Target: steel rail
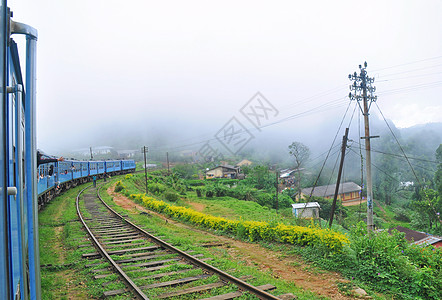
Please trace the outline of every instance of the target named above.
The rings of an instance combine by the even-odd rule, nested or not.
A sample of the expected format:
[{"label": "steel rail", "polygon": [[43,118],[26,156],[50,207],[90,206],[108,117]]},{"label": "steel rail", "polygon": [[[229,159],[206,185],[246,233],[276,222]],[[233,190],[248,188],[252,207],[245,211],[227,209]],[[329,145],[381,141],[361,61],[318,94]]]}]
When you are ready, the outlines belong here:
[{"label": "steel rail", "polygon": [[114,210],[101,198],[100,193],[100,189],[98,189],[97,195],[104,205],[113,213],[122,220],[129,224],[139,231],[147,236],[151,239],[157,244],[165,248],[178,254],[195,265],[200,267],[211,273],[218,275],[222,279],[226,281],[230,282],[239,287],[240,290],[246,291],[251,293],[261,299],[279,299],[279,298],[250,284],[223,271],[200,260],[183,251],[160,239],[152,235],[144,230],[138,226],[129,221],[119,214]]},{"label": "steel rail", "polygon": [[[77,196],[76,201],[77,213],[83,225],[86,229],[94,244],[97,249],[101,254],[104,257],[109,261],[114,269],[119,275],[126,283],[129,288],[133,291],[137,298],[146,300],[150,300],[141,290],[127,275],[117,264],[110,256],[107,252],[101,245],[87,225],[81,214],[79,207],[79,198],[82,192],[93,185],[89,185],[81,190]],[[100,199],[102,201],[101,196]]]}]

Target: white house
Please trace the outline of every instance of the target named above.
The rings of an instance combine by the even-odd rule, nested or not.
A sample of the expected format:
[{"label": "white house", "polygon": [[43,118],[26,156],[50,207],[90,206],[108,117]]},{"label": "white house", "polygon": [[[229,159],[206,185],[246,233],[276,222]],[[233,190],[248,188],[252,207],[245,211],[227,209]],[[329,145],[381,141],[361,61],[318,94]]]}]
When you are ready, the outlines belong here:
[{"label": "white house", "polygon": [[320,206],[318,202],[309,202],[305,203],[300,203],[292,204],[292,211],[293,215],[299,218],[315,218],[315,219],[319,218],[319,212]]}]

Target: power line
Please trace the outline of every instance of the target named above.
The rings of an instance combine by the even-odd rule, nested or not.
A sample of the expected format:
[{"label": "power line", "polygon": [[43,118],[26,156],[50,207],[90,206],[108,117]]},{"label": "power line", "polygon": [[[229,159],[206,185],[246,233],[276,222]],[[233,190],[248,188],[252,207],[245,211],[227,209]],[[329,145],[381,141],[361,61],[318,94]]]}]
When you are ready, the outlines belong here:
[{"label": "power line", "polygon": [[442,81],[434,81],[436,82],[418,84],[418,85],[404,87],[392,89],[390,90],[386,90],[382,92],[378,93],[378,95],[386,95],[402,93],[406,92],[410,92],[422,89],[438,87],[438,86],[442,86]]},{"label": "power line", "polygon": [[[408,156],[406,157],[398,154],[390,153],[379,150],[371,149],[371,153],[372,152],[378,153],[391,156],[405,159],[408,157],[408,159],[431,163],[438,164],[438,162],[436,161],[420,158],[419,158]],[[361,145],[361,143],[355,141],[356,143]]]},{"label": "power line", "polygon": [[[341,97],[315,107],[300,113],[294,114],[284,118],[268,124],[263,125],[257,128],[253,127],[245,128],[250,132],[259,131],[263,128],[265,128],[285,122],[292,120],[315,113],[318,113],[339,107],[343,104],[342,100],[346,98],[346,97]],[[151,150],[162,151],[168,150],[169,151],[176,149],[194,146],[217,140],[216,136],[211,138],[202,140],[197,142],[181,145],[171,147],[165,146],[160,147],[150,146]],[[238,135],[244,132],[239,131],[232,133],[232,136]]]},{"label": "power line", "polygon": [[404,71],[394,73],[383,75],[383,77],[387,77],[400,74],[410,73],[414,72],[419,71],[430,69],[433,69],[442,66],[442,64],[436,64],[438,65],[433,65],[416,69],[415,69]]},{"label": "power line", "polygon": [[[374,152],[386,155],[390,155],[390,156],[398,158],[402,160],[406,161],[406,158],[402,156],[398,155],[390,154],[392,153],[387,153],[379,151],[372,150],[371,152]],[[428,169],[427,167],[415,164],[412,164],[413,167],[418,168],[422,170],[424,170],[428,172],[433,172],[436,170],[434,169]],[[414,159],[412,158],[408,157],[410,158],[408,159]],[[351,148],[353,149],[352,146]],[[425,159],[424,162],[426,161]],[[418,158],[417,160],[419,160]]]},{"label": "power line", "polygon": [[373,70],[373,72],[381,71],[383,70],[390,69],[407,65],[415,64],[418,63],[428,61],[440,59],[442,59],[442,56],[435,56],[437,57],[433,57],[409,62],[396,65],[391,66],[378,69]]},{"label": "power line", "polygon": [[411,164],[400,143],[396,136],[392,130],[385,117],[377,104],[378,103],[375,103],[377,108],[384,120],[391,133],[398,145],[401,151],[405,157],[407,161],[407,162],[410,166],[411,169],[419,184],[420,184],[420,181]]}]

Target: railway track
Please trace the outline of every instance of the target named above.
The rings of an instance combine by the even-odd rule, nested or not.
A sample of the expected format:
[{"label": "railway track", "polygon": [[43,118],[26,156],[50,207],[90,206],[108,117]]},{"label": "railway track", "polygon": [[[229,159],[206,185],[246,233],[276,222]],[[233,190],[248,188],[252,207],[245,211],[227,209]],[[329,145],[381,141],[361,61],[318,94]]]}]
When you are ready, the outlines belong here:
[{"label": "railway track", "polygon": [[[95,278],[116,278],[111,274],[117,274],[119,279],[125,284],[125,288],[109,290],[104,293],[106,297],[119,295],[130,292],[136,299],[233,299],[247,293],[259,299],[294,299],[292,294],[275,296],[267,292],[276,288],[269,284],[256,287],[245,282],[252,277],[248,276],[237,278],[207,263],[208,259],[204,258],[201,254],[185,252],[146,231],[132,223],[109,207],[101,198],[98,189],[89,187],[82,190],[77,197],[77,213],[98,252],[86,254],[82,256],[89,259],[104,258],[108,263],[110,268],[95,270],[103,274],[96,275]],[[80,210],[80,198],[84,202]]]}]

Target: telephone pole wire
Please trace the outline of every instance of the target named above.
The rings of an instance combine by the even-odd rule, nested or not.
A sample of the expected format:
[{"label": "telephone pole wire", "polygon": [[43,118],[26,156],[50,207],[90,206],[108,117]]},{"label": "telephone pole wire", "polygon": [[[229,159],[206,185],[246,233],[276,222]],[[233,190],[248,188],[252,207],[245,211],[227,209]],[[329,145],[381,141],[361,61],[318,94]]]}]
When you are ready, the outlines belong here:
[{"label": "telephone pole wire", "polygon": [[[367,227],[368,231],[374,231],[373,214],[373,194],[372,187],[371,164],[370,139],[375,138],[380,136],[370,136],[369,127],[369,111],[371,104],[377,100],[377,96],[372,95],[376,90],[376,88],[372,86],[374,79],[367,76],[367,63],[365,62],[363,67],[359,64],[360,73],[359,75],[355,72],[347,77],[354,82],[350,87],[351,92],[349,94],[350,100],[356,100],[364,116],[365,132],[365,136],[360,139],[365,139],[366,159],[367,204]],[[362,100],[362,106],[360,105]]]}]

